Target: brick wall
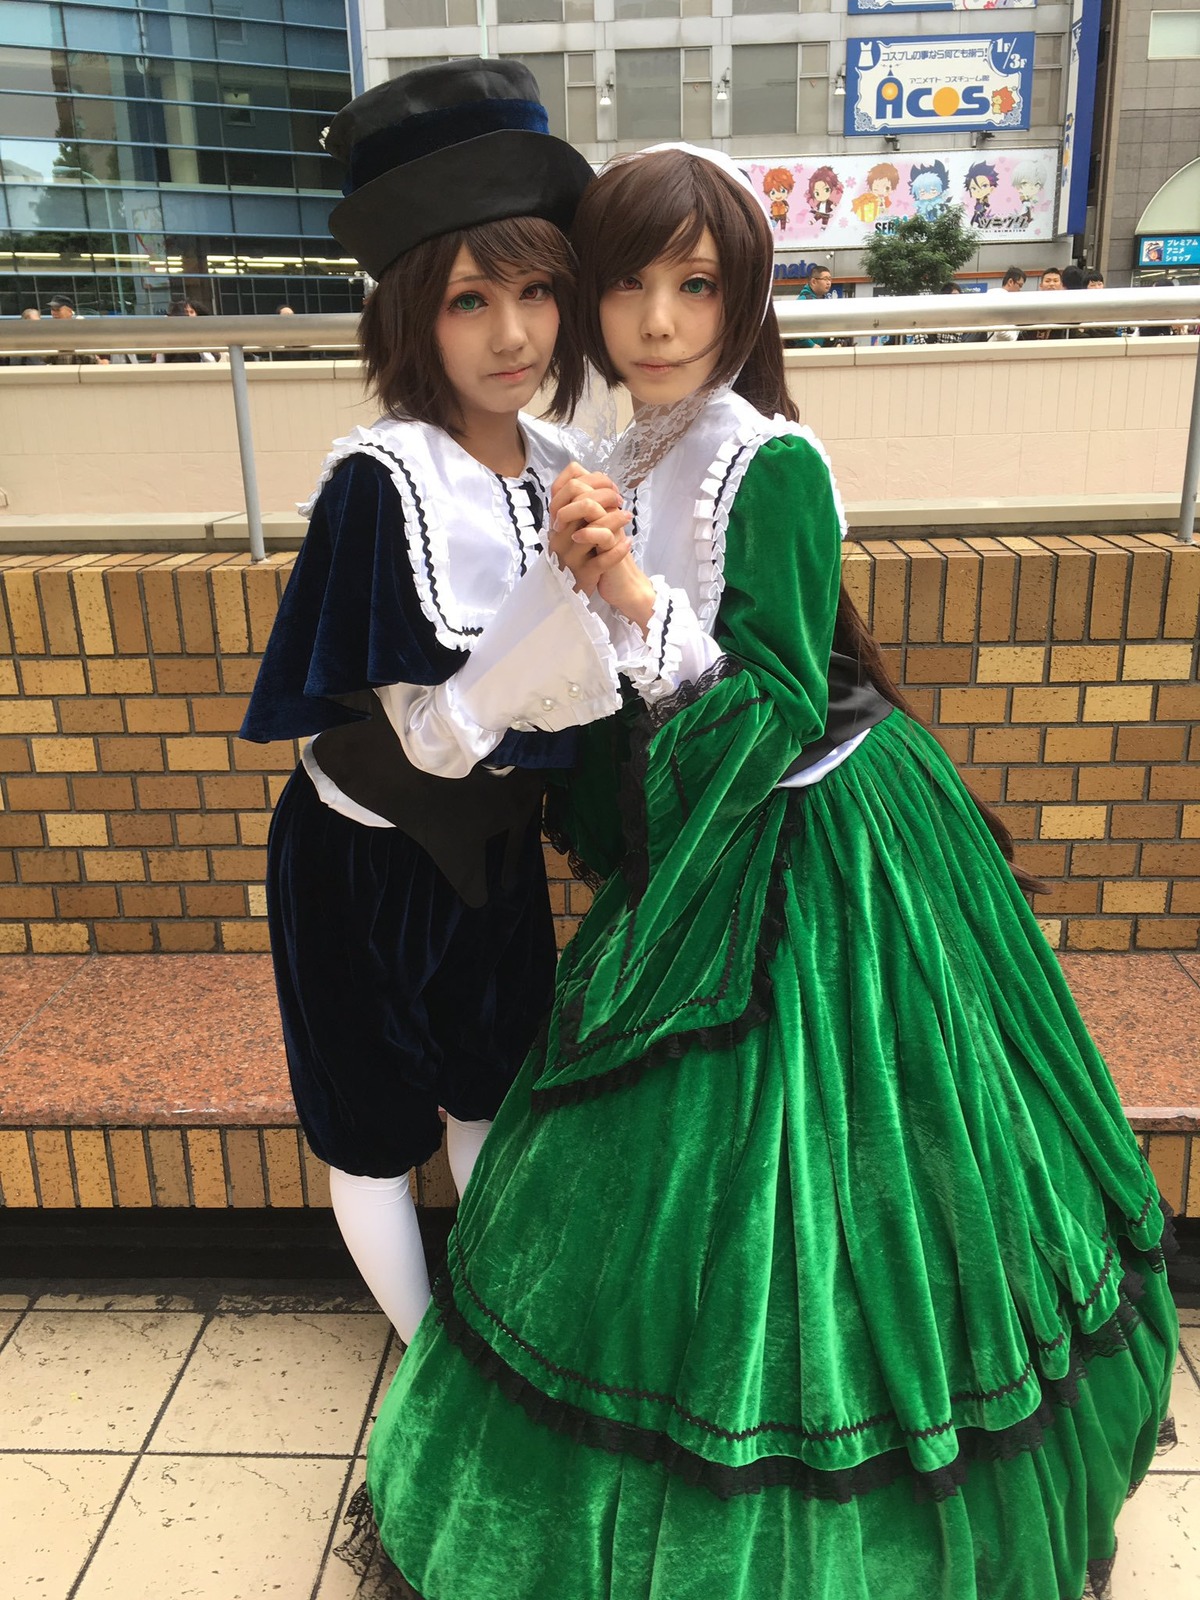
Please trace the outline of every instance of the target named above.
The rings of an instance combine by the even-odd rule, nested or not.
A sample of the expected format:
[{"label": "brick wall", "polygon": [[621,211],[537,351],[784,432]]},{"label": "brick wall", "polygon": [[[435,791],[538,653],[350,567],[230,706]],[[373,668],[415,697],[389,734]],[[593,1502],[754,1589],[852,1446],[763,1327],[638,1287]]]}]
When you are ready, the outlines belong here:
[{"label": "brick wall", "polygon": [[[263,879],[268,811],[296,760],[293,745],[251,746],[234,738],[293,556],[283,553],[254,568],[245,556],[10,556],[0,566],[0,952],[251,950],[267,948]],[[1052,884],[1037,906],[1053,943],[1070,949],[1200,948],[1200,688],[1195,681],[1200,549],[1182,549],[1166,535],[1079,536],[878,541],[846,548],[846,580],[907,691],[982,796],[999,804],[1028,864]],[[564,943],[589,900],[553,857],[555,911]]]}]

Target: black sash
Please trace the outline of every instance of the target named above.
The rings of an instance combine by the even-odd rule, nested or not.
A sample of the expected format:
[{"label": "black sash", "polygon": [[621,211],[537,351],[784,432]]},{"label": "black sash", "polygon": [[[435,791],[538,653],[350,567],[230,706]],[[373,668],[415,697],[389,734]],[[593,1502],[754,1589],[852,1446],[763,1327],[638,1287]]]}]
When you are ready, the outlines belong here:
[{"label": "black sash", "polygon": [[840,745],[883,721],[894,708],[862,675],[861,669],[856,659],[836,652],[831,653],[828,679],[829,685],[828,711],[825,730],[821,737],[807,746],[783,776],[790,778],[814,765]]},{"label": "black sash", "polygon": [[521,842],[540,805],[546,775],[538,769],[514,768],[502,777],[479,765],[465,778],[449,779],[427,773],[411,764],[376,695],[368,690],[338,698],[350,708],[366,713],[368,719],[321,732],[313,748],[318,765],[347,797],[390,822],[426,851],[465,903],[478,908],[487,902],[486,844],[497,835],[507,835],[502,881],[505,889],[513,886]]}]

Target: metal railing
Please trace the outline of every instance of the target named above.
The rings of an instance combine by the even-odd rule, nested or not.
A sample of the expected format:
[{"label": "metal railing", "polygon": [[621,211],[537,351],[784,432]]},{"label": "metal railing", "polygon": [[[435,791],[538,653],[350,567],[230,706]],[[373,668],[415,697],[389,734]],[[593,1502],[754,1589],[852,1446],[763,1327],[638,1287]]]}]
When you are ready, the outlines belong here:
[{"label": "metal railing", "polygon": [[[855,338],[923,333],[967,333],[1018,329],[1176,325],[1200,322],[1200,285],[1174,288],[1005,294],[807,299],[776,297],[775,308],[783,336]],[[320,313],[280,317],[276,315],[191,318],[134,317],[0,322],[0,356],[50,353],[105,354],[132,351],[228,351],[252,560],[264,560],[265,550],[257,485],[244,351],[324,351],[356,348],[358,316],[347,313]],[[1178,536],[1182,543],[1193,543],[1200,478],[1200,345],[1181,493]]]}]

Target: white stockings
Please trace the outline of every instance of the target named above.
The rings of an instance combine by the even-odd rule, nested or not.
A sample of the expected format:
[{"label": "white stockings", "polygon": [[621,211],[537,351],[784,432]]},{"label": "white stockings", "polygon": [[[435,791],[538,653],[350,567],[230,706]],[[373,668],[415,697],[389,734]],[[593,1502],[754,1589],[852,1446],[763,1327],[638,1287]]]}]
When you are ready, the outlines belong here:
[{"label": "white stockings", "polygon": [[[358,1176],[330,1167],[331,1204],[343,1239],[366,1285],[406,1345],[410,1343],[430,1298],[430,1287],[419,1226],[408,1175],[384,1179]],[[490,1121],[461,1121],[447,1115],[447,1154],[455,1185],[461,1198],[491,1125]]]}]

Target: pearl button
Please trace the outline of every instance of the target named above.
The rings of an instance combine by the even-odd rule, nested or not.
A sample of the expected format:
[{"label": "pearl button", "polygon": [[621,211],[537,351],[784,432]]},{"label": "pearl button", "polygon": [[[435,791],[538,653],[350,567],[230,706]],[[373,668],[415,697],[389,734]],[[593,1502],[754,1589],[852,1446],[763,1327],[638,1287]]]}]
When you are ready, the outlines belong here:
[{"label": "pearl button", "polygon": [[572,698],[578,698],[581,693],[580,685],[576,683],[570,683],[568,687],[568,695]]},{"label": "pearl button", "polygon": [[533,723],[524,719],[519,719],[513,722],[512,727],[514,731],[525,733],[536,731]]},{"label": "pearl button", "polygon": [[544,697],[541,702],[542,708],[547,711],[553,710],[556,704],[555,700],[549,697]]}]

